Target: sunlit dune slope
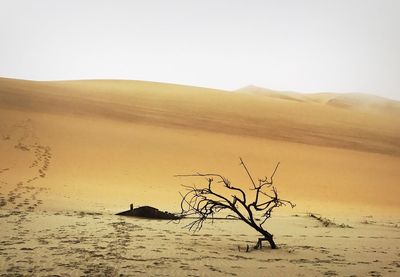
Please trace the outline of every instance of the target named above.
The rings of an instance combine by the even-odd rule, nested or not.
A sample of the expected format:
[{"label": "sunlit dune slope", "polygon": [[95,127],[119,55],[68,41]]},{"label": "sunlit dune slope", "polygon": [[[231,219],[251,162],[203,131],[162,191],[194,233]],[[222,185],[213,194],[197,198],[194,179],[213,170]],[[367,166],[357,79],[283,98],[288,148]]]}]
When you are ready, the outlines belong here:
[{"label": "sunlit dune slope", "polygon": [[[351,149],[396,155],[400,155],[400,126],[398,102],[372,96],[344,95],[303,95],[268,91],[268,98],[262,93],[248,93],[243,89],[240,93],[177,85],[138,81],[98,80],[50,82],[37,82],[6,79],[0,79],[0,106],[4,109],[12,109],[42,113],[93,116],[114,120],[148,124],[167,127],[199,130],[236,135],[303,143],[308,144]],[[251,88],[248,92],[255,92]]]},{"label": "sunlit dune slope", "polygon": [[[246,161],[254,176],[262,178],[270,173],[279,160],[281,165],[275,179],[282,198],[294,200],[299,211],[327,211],[329,202],[333,211],[366,212],[390,209],[396,213],[400,210],[398,181],[400,177],[400,129],[397,102],[388,100],[394,108],[390,111],[372,106],[373,97],[367,96],[362,105],[330,105],[328,100],[352,97],[348,95],[316,94],[305,95],[270,91],[253,93],[245,90],[232,92],[168,84],[138,81],[97,80],[52,82],[38,82],[6,79],[0,80],[0,193],[5,195],[19,183],[29,184],[50,189],[43,197],[44,204],[57,209],[86,208],[94,211],[102,207],[116,212],[127,209],[130,202],[136,205],[153,205],[162,209],[179,210],[181,184],[198,184],[205,180],[174,178],[175,174],[202,172],[220,173],[230,178],[233,183],[245,189],[249,188],[248,178],[238,164],[239,155]],[[43,168],[35,167],[42,151],[46,152]]]}]

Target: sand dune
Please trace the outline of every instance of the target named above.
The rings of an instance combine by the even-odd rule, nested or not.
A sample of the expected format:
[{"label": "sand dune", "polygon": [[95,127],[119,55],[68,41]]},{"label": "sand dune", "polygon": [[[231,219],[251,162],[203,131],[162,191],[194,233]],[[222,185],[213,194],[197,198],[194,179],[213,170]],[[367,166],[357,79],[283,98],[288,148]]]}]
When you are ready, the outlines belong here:
[{"label": "sand dune", "polygon": [[[362,276],[398,275],[398,250],[400,154],[400,122],[398,102],[366,95],[303,94],[275,92],[253,87],[234,92],[150,82],[106,80],[39,82],[1,78],[0,83],[0,219],[1,223],[0,274],[13,275],[24,274],[43,276],[53,274],[66,275],[119,275],[138,276],[148,273],[152,275],[199,276],[246,275],[249,271],[255,276],[265,276],[266,270],[273,275],[342,275],[350,273]],[[129,203],[154,206],[178,212],[181,184],[200,183],[204,180],[175,178],[175,174],[201,172],[221,173],[243,188],[248,189],[250,184],[238,165],[238,156],[243,157],[254,175],[260,177],[268,175],[278,161],[282,163],[275,179],[280,196],[296,203],[296,209],[284,209],[276,214],[269,226],[281,248],[276,253],[268,249],[246,253],[239,250],[256,240],[257,235],[237,222],[223,222],[217,226],[207,225],[203,233],[193,235],[176,226],[154,221],[115,218],[112,214],[127,209]],[[318,212],[350,225],[354,228],[326,228],[305,215],[307,211]]]},{"label": "sand dune", "polygon": [[[134,81],[106,81],[34,82],[3,79],[0,81],[1,99],[0,105],[5,109],[12,109],[30,112],[72,115],[96,116],[113,120],[168,127],[198,130],[244,136],[350,149],[396,155],[400,155],[400,144],[399,140],[400,126],[397,114],[399,105],[397,101],[384,100],[376,97],[376,106],[390,108],[390,112],[382,108],[382,112],[378,114],[369,111],[353,109],[355,99],[354,95],[335,96],[326,101],[329,107],[311,102],[301,103],[279,100],[302,99],[298,96],[289,97],[287,93],[271,93],[267,100],[258,94],[236,93],[168,84]],[[361,97],[361,105],[374,106],[373,97]],[[322,96],[302,96],[303,99],[318,99]],[[337,109],[333,107],[347,107],[347,109]]]},{"label": "sand dune", "polygon": [[399,116],[400,106],[400,102],[382,97],[363,93],[313,93],[309,94],[281,91],[276,91],[254,86],[247,86],[236,91],[236,92],[249,94],[257,96],[261,96],[278,99],[301,102],[312,102],[342,108],[358,110],[358,112],[375,113],[379,113],[389,115]]},{"label": "sand dune", "polygon": [[[166,191],[178,200],[177,190],[181,181],[171,177],[175,174],[198,171],[218,171],[246,183],[237,169],[237,158],[242,155],[260,176],[264,176],[277,160],[283,164],[281,181],[288,186],[280,188],[291,196],[300,199],[350,203],[354,201],[370,205],[399,207],[399,202],[395,196],[400,192],[396,181],[400,176],[398,169],[400,150],[400,117],[389,111],[373,112],[367,109],[345,108],[328,105],[327,95],[303,95],[304,102],[256,94],[231,92],[169,84],[137,81],[103,80],[41,82],[7,79],[0,79],[0,130],[3,137],[2,151],[4,159],[0,167],[9,168],[10,162],[21,164],[18,169],[7,171],[10,178],[22,170],[25,159],[21,154],[30,155],[23,147],[32,148],[39,143],[51,148],[57,158],[57,164],[52,168],[53,179],[48,181],[62,190],[72,185],[67,191],[91,198],[95,188],[95,197],[110,197],[110,202],[127,193],[135,193],[135,187],[151,188],[146,194],[141,190],[138,198],[145,202],[157,190]],[[371,104],[375,98],[378,105],[385,101],[396,107],[399,102],[369,96],[359,100]],[[118,183],[118,191],[110,194],[110,190]],[[324,103],[305,99],[326,99]],[[355,96],[343,95],[343,99]]]},{"label": "sand dune", "polygon": [[306,96],[299,93],[282,91],[276,91],[269,89],[251,85],[239,89],[234,92],[248,94],[256,96],[260,96],[274,98],[284,100],[288,100],[301,102],[305,102],[307,100]]}]

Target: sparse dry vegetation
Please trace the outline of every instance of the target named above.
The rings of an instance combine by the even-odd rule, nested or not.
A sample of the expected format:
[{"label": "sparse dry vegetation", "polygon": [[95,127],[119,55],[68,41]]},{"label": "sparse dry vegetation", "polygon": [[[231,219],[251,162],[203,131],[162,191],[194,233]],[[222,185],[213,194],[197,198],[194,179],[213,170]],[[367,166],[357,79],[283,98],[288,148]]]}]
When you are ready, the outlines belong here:
[{"label": "sparse dry vegetation", "polygon": [[341,223],[343,224],[338,224],[336,223],[332,220],[313,213],[308,213],[308,216],[317,220],[325,227],[331,227],[348,228],[353,228],[353,227],[347,224]]},{"label": "sparse dry vegetation", "polygon": [[[219,174],[207,173],[198,173],[190,175],[179,175],[177,176],[205,177],[208,183],[206,186],[183,186],[188,190],[186,194],[181,194],[182,198],[181,205],[181,217],[194,216],[195,220],[185,226],[190,230],[199,231],[207,219],[214,219],[215,214],[223,211],[227,212],[226,218],[238,219],[244,222],[264,236],[258,239],[258,241],[254,248],[257,249],[262,248],[262,241],[268,241],[272,249],[277,248],[271,233],[265,229],[264,224],[271,216],[274,209],[279,207],[288,205],[292,207],[296,206],[290,201],[279,198],[277,190],[273,185],[273,179],[278,168],[279,162],[276,166],[271,176],[260,179],[256,182],[253,178],[243,160],[240,157],[240,163],[250,180],[252,188],[248,192],[236,186],[233,186],[227,178]],[[248,245],[246,250],[249,251]]]}]

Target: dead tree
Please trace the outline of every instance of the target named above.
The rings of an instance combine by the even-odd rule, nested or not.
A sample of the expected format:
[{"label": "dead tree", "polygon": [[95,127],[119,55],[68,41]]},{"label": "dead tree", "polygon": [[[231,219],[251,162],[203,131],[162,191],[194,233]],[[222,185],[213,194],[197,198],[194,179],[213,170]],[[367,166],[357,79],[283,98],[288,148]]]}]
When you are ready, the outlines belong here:
[{"label": "dead tree", "polygon": [[277,249],[272,234],[263,227],[264,223],[270,218],[274,209],[278,207],[289,205],[293,208],[295,206],[292,202],[285,200],[279,198],[277,190],[273,185],[273,179],[280,163],[277,164],[271,176],[260,179],[256,183],[242,159],[240,157],[240,163],[247,175],[251,183],[251,187],[247,193],[242,189],[232,185],[228,179],[219,174],[199,173],[188,175],[176,175],[182,177],[205,177],[208,184],[201,187],[183,185],[188,191],[184,194],[181,193],[182,198],[181,203],[181,218],[185,217],[194,218],[194,220],[184,227],[197,232],[202,228],[204,222],[208,219],[214,220],[214,216],[218,213],[222,212],[226,212],[226,218],[236,219],[244,222],[261,234],[262,236],[258,241],[254,248],[257,249],[262,248],[262,241],[268,241],[272,249]]}]

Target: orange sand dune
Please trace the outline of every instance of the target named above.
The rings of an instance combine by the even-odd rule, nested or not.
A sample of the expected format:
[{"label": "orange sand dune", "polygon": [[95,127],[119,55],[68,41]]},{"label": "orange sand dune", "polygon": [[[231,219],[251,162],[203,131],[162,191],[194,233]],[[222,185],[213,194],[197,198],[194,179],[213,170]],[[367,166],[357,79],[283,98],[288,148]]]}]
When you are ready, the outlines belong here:
[{"label": "orange sand dune", "polygon": [[29,166],[34,158],[34,149],[23,150],[15,145],[42,145],[52,150],[46,176],[34,181],[49,189],[45,203],[53,207],[70,206],[76,203],[93,208],[97,205],[117,210],[129,203],[148,204],[160,203],[164,206],[178,209],[180,184],[197,182],[193,179],[185,180],[174,178],[175,174],[200,171],[223,173],[244,187],[249,185],[238,164],[238,157],[242,156],[256,176],[262,177],[270,173],[277,161],[281,161],[282,165],[276,180],[282,196],[294,200],[302,211],[315,209],[366,213],[380,211],[399,212],[400,146],[400,111],[398,102],[365,95],[301,94],[280,93],[270,91],[266,94],[244,89],[234,92],[168,84],[138,81],[104,80],[37,82],[1,78],[0,83],[0,148],[2,155],[0,169],[10,168],[0,174],[3,190],[9,189],[25,175],[28,181],[35,174]]},{"label": "orange sand dune", "polygon": [[[268,98],[242,93],[236,93],[168,84],[136,81],[75,81],[53,82],[35,82],[1,79],[1,108],[20,110],[30,112],[83,116],[94,116],[113,120],[177,128],[200,130],[226,134],[278,140],[333,147],[344,148],[396,155],[400,155],[400,125],[397,115],[384,110],[379,113],[367,110],[338,109],[334,107],[312,103],[298,103],[274,96]],[[337,96],[326,101],[335,106],[351,106],[344,103],[349,98],[348,102],[354,102],[354,96]],[[399,106],[398,102],[390,100],[395,108]],[[317,99],[322,97],[313,95],[307,98]]]}]

